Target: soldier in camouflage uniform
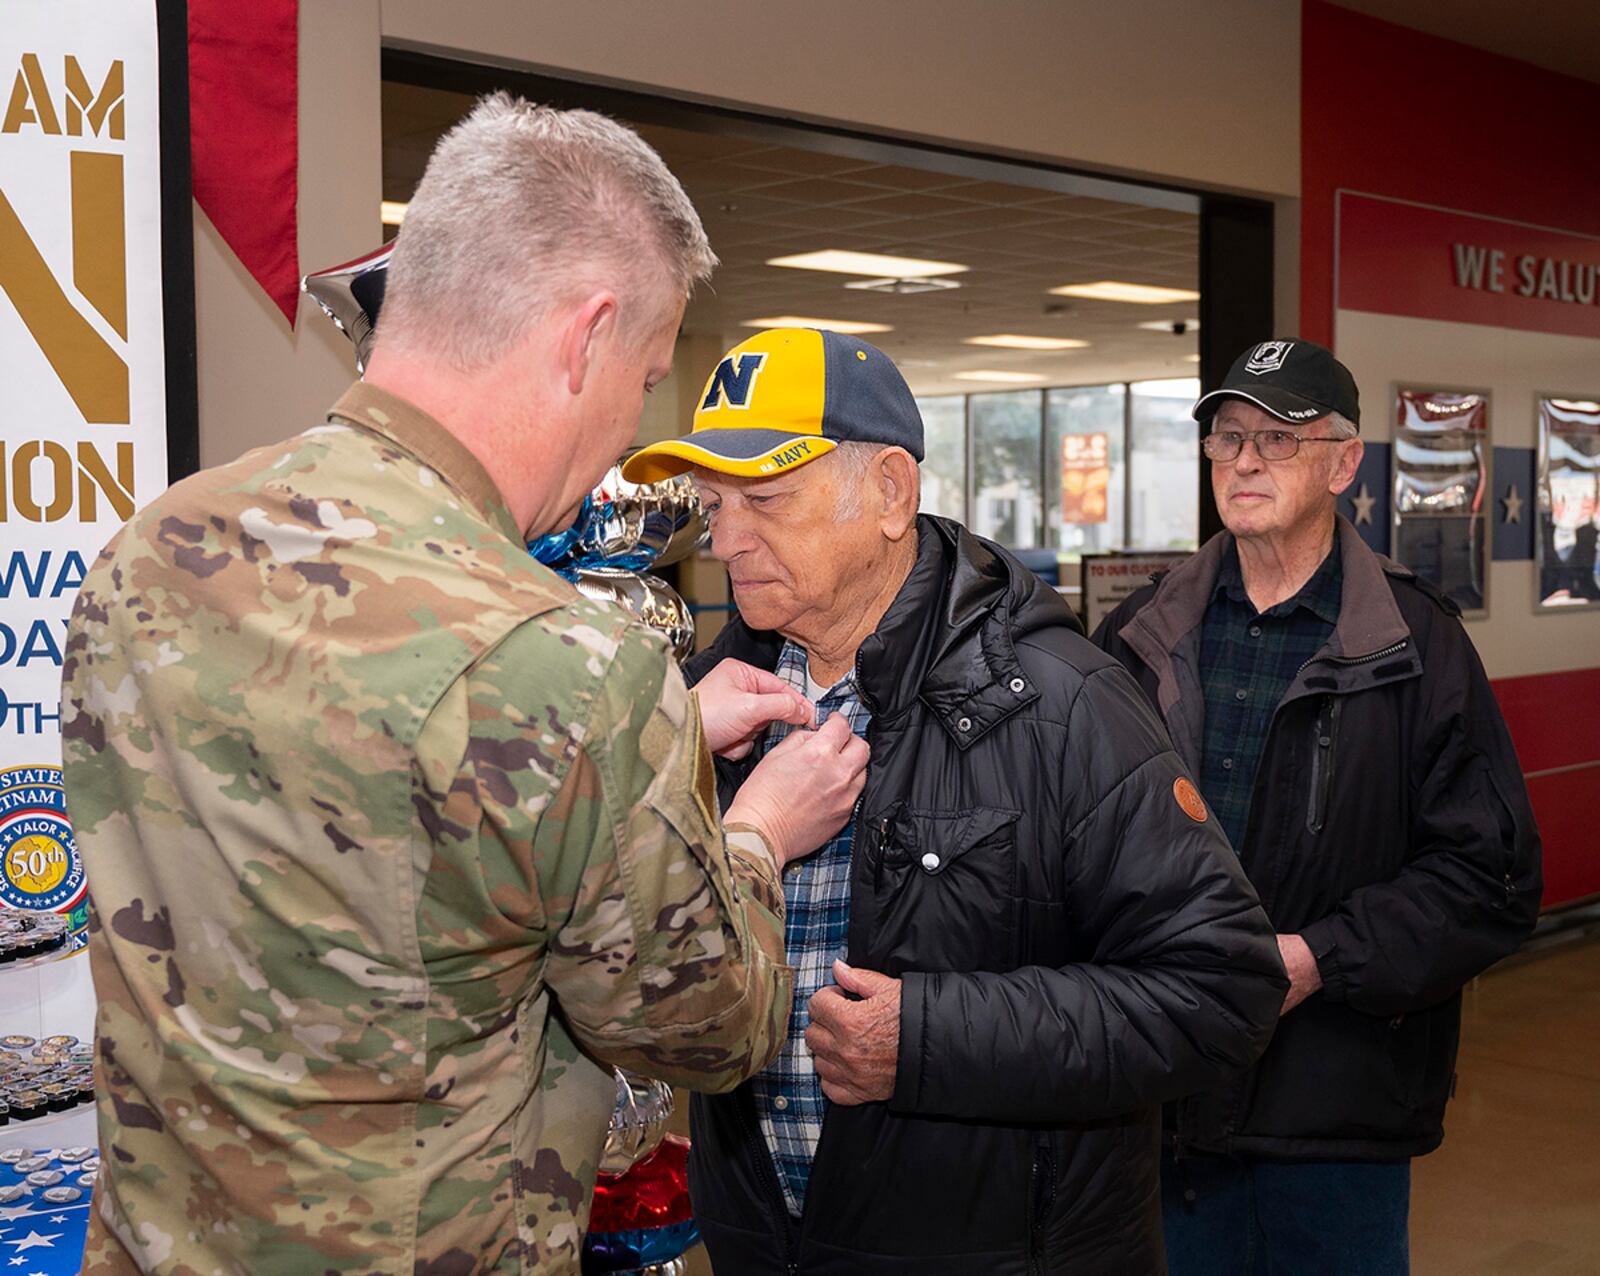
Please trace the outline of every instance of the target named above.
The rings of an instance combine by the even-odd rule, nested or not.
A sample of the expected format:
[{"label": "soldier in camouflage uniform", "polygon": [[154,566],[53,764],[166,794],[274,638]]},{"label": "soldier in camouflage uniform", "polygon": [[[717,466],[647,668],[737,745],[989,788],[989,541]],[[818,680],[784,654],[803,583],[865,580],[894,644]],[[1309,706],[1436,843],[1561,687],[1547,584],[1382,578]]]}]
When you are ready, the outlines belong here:
[{"label": "soldier in camouflage uniform", "polygon": [[[583,302],[549,304],[507,369],[431,368],[396,328],[395,355],[342,397],[324,425],[178,484],[141,513],[102,552],[75,606],[66,670],[67,795],[90,876],[102,1154],[86,1271],[196,1274],[575,1272],[618,1064],[695,1089],[726,1090],[765,1066],[783,1038],[791,995],[776,864],[843,822],[865,765],[834,733],[810,732],[719,826],[709,746],[737,753],[766,719],[789,713],[741,670],[715,702],[688,692],[662,641],[619,609],[589,601],[525,553],[524,542],[592,483],[634,428],[614,386],[562,407],[528,351],[556,346],[587,322],[591,376],[667,364],[691,268],[662,324],[619,353],[629,301],[613,289],[610,333]],[[616,152],[616,124],[491,100],[452,135],[457,150],[542,147],[539,183],[558,182],[562,147]],[[574,442],[538,482],[531,444],[513,430],[492,448],[460,420],[492,421],[509,378],[545,416],[535,444],[565,432]],[[460,409],[453,428],[390,388]],[[815,800],[795,814],[779,799],[809,780]],[[391,299],[427,282],[392,273]]]}]

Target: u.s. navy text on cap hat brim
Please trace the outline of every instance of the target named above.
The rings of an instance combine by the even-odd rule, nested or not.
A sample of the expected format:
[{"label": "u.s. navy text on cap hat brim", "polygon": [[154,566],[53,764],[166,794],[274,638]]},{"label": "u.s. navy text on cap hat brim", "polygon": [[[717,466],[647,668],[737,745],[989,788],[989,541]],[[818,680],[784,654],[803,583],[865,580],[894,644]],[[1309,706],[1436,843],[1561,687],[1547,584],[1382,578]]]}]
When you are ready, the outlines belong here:
[{"label": "u.s. navy text on cap hat brim", "polygon": [[632,482],[653,482],[676,476],[696,466],[737,477],[769,477],[817,459],[836,448],[836,441],[816,436],[761,429],[718,429],[700,431],[687,437],[662,441],[630,457],[623,467],[624,477]]}]

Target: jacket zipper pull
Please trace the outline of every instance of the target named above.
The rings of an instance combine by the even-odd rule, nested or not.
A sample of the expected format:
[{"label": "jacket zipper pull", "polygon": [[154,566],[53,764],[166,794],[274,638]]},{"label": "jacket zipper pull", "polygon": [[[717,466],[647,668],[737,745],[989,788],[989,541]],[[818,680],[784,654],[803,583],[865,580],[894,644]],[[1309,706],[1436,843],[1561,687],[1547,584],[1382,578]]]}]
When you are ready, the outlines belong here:
[{"label": "jacket zipper pull", "polygon": [[883,875],[883,864],[892,843],[891,822],[887,816],[880,816],[876,822],[877,842],[877,854],[874,869],[874,891],[881,890]]}]

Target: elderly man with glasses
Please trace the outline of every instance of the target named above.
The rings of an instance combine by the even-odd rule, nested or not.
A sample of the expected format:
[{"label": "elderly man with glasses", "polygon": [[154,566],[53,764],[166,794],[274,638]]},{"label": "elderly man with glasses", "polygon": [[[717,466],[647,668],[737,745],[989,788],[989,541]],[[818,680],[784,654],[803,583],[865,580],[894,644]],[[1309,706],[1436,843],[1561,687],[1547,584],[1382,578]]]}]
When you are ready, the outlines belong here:
[{"label": "elderly man with glasses", "polygon": [[[692,468],[711,518],[714,554],[726,563],[740,615],[688,669],[695,678],[729,657],[775,673],[815,703],[823,732],[841,717],[872,746],[856,818],[784,873],[786,953],[797,974],[788,1038],[772,1064],[732,1093],[694,1104],[691,1194],[717,1276],[1021,1276],[1028,1272],[1146,1273],[1161,1270],[1158,1104],[1222,1081],[1252,1061],[1271,1031],[1287,984],[1270,930],[1229,848],[1153,713],[1123,669],[1085,640],[1060,596],[1003,550],[949,521],[917,514],[923,426],[910,390],[883,351],[835,332],[761,332],[727,354],[707,382],[690,435],[642,449],[624,471],[642,480]],[[718,762],[719,794],[728,802],[765,751],[783,749],[784,725],[768,728],[747,759]],[[792,792],[799,808],[815,800],[804,783]]]},{"label": "elderly man with glasses", "polygon": [[1335,508],[1362,458],[1357,387],[1349,371],[1325,348],[1299,339],[1264,342],[1239,357],[1224,384],[1195,405],[1224,527],[1189,561],[1122,603],[1094,637],[1140,681],[1233,844],[1273,923],[1292,984],[1275,1037],[1260,1062],[1222,1087],[1167,1107],[1162,1203],[1172,1274],[1389,1273],[1408,1270],[1409,1160],[1440,1145],[1458,1040],[1461,986],[1518,945],[1534,923],[1540,894],[1539,845],[1515,753],[1482,667],[1453,606],[1432,584],[1373,552]]}]

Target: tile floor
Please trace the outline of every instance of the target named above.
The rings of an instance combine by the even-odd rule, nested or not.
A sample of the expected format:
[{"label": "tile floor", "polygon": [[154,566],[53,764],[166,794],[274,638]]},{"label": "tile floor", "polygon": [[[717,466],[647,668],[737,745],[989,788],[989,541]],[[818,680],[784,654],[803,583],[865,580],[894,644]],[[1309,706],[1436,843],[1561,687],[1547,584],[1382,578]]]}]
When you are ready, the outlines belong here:
[{"label": "tile floor", "polygon": [[1600,1272],[1600,934],[1593,933],[1523,955],[1483,977],[1466,990],[1457,1094],[1446,1115],[1446,1140],[1439,1151],[1416,1162],[1413,1180],[1412,1247],[1414,1276],[1594,1276]]},{"label": "tile floor", "polygon": [[[1412,1220],[1413,1276],[1600,1276],[1600,930],[1558,941],[1491,971],[1466,990],[1457,1094],[1447,1114],[1445,1143],[1439,1151],[1415,1163]],[[690,1255],[689,1276],[712,1276],[702,1246]]]}]

